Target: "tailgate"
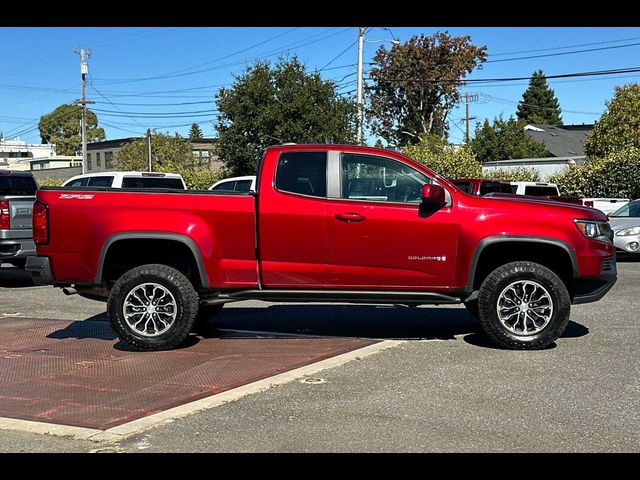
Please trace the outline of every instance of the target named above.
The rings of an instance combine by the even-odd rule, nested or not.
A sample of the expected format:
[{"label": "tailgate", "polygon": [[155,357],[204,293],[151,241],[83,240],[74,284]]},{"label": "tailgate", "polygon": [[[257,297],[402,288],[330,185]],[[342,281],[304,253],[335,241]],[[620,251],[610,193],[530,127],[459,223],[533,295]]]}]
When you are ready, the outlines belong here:
[{"label": "tailgate", "polygon": [[26,197],[17,197],[7,196],[3,198],[9,201],[10,227],[9,238],[31,238],[32,234],[32,214],[33,204],[35,200],[34,196]]}]

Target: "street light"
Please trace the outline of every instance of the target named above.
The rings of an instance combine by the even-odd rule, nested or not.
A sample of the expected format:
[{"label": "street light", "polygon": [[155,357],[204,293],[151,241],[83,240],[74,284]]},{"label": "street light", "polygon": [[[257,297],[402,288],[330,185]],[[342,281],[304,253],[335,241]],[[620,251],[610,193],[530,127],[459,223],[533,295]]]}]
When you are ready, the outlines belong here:
[{"label": "street light", "polygon": [[389,42],[395,45],[399,45],[401,43],[397,40],[390,40],[386,39],[376,40],[365,40],[364,35],[365,27],[359,27],[358,55],[357,72],[357,92],[356,96],[357,110],[357,142],[359,145],[363,144],[363,139],[364,135],[363,132],[364,118],[363,99],[363,51],[364,43],[376,43]]}]

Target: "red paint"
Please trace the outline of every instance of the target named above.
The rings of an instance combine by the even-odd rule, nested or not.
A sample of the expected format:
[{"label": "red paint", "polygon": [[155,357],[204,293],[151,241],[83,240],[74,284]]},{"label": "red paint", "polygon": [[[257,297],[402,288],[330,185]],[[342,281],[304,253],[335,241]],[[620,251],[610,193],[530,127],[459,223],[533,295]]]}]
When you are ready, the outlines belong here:
[{"label": "red paint", "polygon": [[[601,260],[614,254],[613,245],[588,239],[573,225],[576,218],[606,221],[607,217],[599,211],[572,205],[525,199],[476,197],[464,194],[445,179],[418,163],[396,152],[374,148],[340,145],[293,145],[268,148],[263,157],[258,185],[258,245],[261,259],[256,258],[255,197],[207,193],[193,194],[112,191],[73,192],[87,195],[66,195],[58,190],[38,190],[37,199],[49,207],[49,245],[38,245],[38,256],[49,256],[55,281],[91,285],[96,277],[101,249],[111,235],[126,232],[164,232],[181,234],[193,240],[201,252],[210,288],[218,290],[249,288],[316,288],[388,290],[403,289],[444,292],[462,289],[467,285],[473,256],[480,241],[488,237],[501,235],[539,237],[564,241],[575,252],[580,277],[600,276]],[[325,150],[378,155],[407,164],[438,182],[451,199],[451,205],[425,212],[415,204],[385,203],[372,201],[317,198],[281,192],[273,188],[276,165],[281,152]]]}]

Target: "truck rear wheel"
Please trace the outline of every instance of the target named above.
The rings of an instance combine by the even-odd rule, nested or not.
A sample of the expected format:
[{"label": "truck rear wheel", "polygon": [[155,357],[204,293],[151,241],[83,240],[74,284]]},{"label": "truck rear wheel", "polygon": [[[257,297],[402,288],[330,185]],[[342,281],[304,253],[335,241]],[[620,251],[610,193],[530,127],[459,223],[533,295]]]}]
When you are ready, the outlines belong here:
[{"label": "truck rear wheel", "polygon": [[479,291],[478,302],[480,320],[484,331],[492,340],[501,346],[510,349],[541,349],[550,345],[562,335],[569,321],[571,299],[566,287],[560,278],[551,270],[537,263],[525,261],[507,263],[493,271],[484,281]]},{"label": "truck rear wheel", "polygon": [[137,350],[146,351],[171,349],[179,345],[190,333],[198,311],[198,295],[188,278],[176,269],[161,264],[147,264],[128,271],[119,278],[110,291],[107,303],[107,310],[110,323],[122,341]]}]

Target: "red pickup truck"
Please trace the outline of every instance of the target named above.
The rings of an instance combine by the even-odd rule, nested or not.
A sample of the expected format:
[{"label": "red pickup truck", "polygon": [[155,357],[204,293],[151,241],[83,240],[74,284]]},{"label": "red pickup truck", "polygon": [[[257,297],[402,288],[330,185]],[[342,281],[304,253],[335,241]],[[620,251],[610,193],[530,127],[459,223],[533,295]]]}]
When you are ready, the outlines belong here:
[{"label": "red pickup truck", "polygon": [[296,301],[403,304],[408,305],[464,303],[472,314],[477,315],[486,334],[503,348],[538,349],[553,343],[563,332],[569,320],[570,304],[598,301],[611,288],[617,277],[611,230],[604,214],[589,208],[524,199],[474,197],[461,192],[447,180],[402,154],[382,149],[344,145],[285,145],[267,148],[259,167],[256,192],[147,190],[92,188],[44,188],[38,191],[33,216],[33,230],[38,256],[29,258],[27,266],[37,284],[52,284],[91,298],[106,299],[109,319],[122,341],[139,350],[173,349],[198,327],[198,317],[209,316],[228,302],[250,299],[291,302]]}]

